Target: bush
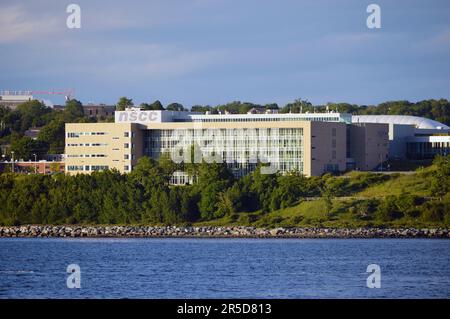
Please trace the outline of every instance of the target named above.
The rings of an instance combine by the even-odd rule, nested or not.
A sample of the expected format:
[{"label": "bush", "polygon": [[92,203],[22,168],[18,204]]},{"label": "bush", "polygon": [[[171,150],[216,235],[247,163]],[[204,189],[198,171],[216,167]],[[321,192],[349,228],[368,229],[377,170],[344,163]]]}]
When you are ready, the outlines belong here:
[{"label": "bush", "polygon": [[446,205],[442,202],[433,201],[429,201],[423,205],[423,210],[422,217],[424,221],[431,222],[439,222],[443,221],[445,213],[445,207]]},{"label": "bush", "polygon": [[400,210],[397,205],[397,197],[395,196],[388,196],[381,202],[379,206],[378,205],[377,213],[380,219],[384,221],[391,221],[402,218],[404,214]]}]

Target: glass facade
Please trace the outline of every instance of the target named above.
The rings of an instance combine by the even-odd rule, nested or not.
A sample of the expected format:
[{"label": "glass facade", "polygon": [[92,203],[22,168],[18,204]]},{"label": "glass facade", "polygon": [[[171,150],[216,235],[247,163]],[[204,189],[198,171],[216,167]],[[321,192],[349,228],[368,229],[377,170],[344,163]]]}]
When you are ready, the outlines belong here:
[{"label": "glass facade", "polygon": [[157,159],[163,153],[169,152],[175,162],[188,162],[191,157],[190,152],[195,146],[195,162],[199,162],[203,159],[207,162],[225,162],[236,176],[242,176],[254,170],[258,162],[269,163],[274,170],[283,172],[294,171],[303,172],[303,128],[264,128],[248,129],[187,129],[165,130],[146,130],[144,134],[144,155]]}]

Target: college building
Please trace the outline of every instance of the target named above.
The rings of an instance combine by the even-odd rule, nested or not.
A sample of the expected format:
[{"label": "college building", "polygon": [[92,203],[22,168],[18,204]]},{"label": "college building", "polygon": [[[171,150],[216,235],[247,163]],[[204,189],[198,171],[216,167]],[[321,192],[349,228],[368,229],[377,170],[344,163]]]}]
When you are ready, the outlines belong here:
[{"label": "college building", "polygon": [[[115,123],[66,123],[65,171],[70,174],[85,173],[108,169],[116,169],[121,172],[131,172],[141,156],[146,156],[156,159],[167,152],[176,163],[189,163],[193,157],[195,162],[225,162],[234,174],[239,177],[253,171],[259,163],[266,163],[265,170],[269,172],[283,172],[298,171],[307,176],[317,176],[327,172],[342,172],[349,169],[372,170],[383,164],[388,158],[389,144],[389,125],[384,123],[352,123],[352,115],[340,113],[262,114],[206,114],[183,111],[144,111],[134,108],[123,111],[115,111]],[[172,182],[176,184],[186,183],[189,177],[183,172],[175,172]]]}]

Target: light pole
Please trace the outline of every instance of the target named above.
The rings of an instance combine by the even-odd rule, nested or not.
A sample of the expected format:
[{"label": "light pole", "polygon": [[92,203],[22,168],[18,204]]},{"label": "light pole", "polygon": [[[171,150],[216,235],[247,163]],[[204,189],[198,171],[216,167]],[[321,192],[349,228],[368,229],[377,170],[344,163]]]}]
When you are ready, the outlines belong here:
[{"label": "light pole", "polygon": [[12,157],[12,164],[11,162],[12,167],[12,171],[14,174],[14,151],[11,151]]},{"label": "light pole", "polygon": [[35,160],[34,163],[35,161],[34,165],[35,169],[35,174],[37,174],[37,155],[35,154],[31,154],[34,156]]}]

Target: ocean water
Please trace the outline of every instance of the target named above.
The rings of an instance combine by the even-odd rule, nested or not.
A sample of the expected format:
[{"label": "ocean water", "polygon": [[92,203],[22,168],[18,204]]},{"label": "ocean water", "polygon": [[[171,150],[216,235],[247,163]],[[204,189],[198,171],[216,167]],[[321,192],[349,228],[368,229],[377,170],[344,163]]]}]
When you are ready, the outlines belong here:
[{"label": "ocean water", "polygon": [[[2,238],[0,242],[0,298],[450,298],[450,240],[424,239],[28,239]],[[68,264],[77,264],[80,268],[80,288],[67,288],[67,279],[70,274],[66,272]],[[367,288],[367,279],[370,273],[366,272],[368,264],[380,265],[380,288]]]}]

